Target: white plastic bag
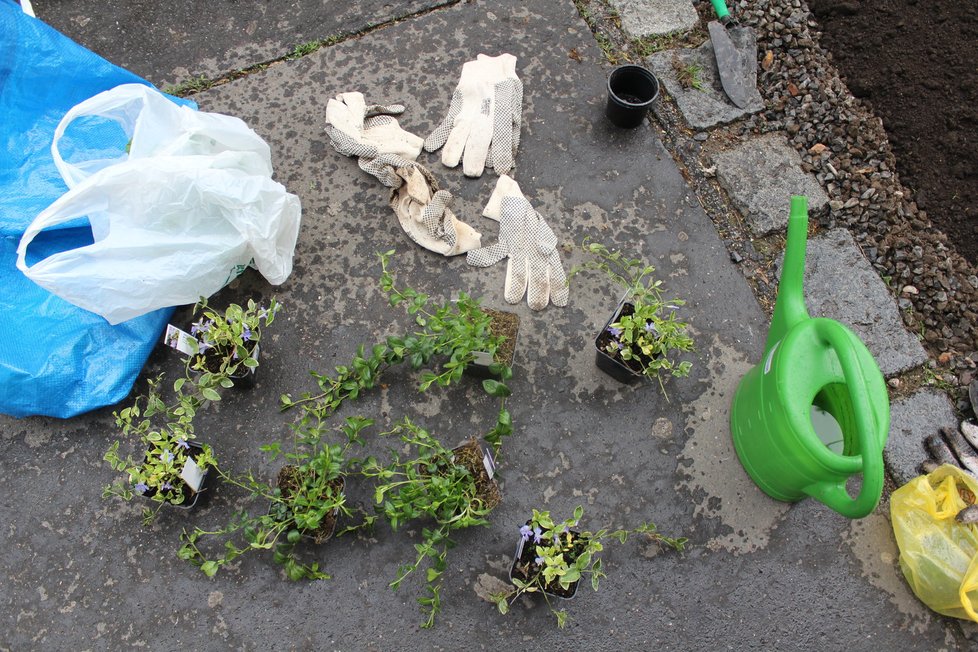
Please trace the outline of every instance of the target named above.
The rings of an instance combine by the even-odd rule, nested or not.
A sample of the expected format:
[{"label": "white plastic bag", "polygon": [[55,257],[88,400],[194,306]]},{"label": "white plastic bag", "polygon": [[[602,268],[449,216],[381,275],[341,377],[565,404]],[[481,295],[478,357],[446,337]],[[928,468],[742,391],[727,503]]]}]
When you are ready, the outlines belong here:
[{"label": "white plastic bag", "polygon": [[[247,161],[253,174],[272,176],[270,149],[266,142],[240,119],[233,116],[195,111],[188,107],[175,104],[153,88],[142,84],[124,84],[96,95],[72,107],[61,120],[54,133],[51,151],[56,167],[70,188],[105,167],[130,160],[163,156],[216,155],[226,151],[253,152],[260,157]],[[85,118],[96,118],[117,123],[129,140],[128,154],[120,150],[117,157],[70,162],[64,160],[59,146],[69,126]]]},{"label": "white plastic bag", "polygon": [[[17,250],[17,267],[34,282],[69,302],[101,315],[113,325],[163,307],[192,303],[216,292],[252,263],[272,285],[282,284],[289,275],[301,217],[300,200],[272,179],[268,145],[236,117],[197,113],[174,105],[149,87],[127,84],[101,94],[71,109],[55,134],[51,152],[71,189],[38,215],[24,233]],[[80,115],[94,115],[117,119],[131,139],[129,156],[118,159],[99,159],[77,164],[66,163],[58,153],[58,141],[67,123]],[[76,222],[80,217],[89,220],[93,244],[55,253],[28,266],[28,248],[41,232]]]}]

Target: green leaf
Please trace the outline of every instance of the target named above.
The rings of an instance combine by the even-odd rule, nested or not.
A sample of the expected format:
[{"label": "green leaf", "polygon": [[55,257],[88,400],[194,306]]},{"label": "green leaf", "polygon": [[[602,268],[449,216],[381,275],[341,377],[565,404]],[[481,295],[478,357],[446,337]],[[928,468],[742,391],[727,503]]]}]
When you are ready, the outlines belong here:
[{"label": "green leaf", "polygon": [[208,387],[206,387],[201,389],[201,394],[205,399],[213,401],[220,401],[221,398],[218,392]]},{"label": "green leaf", "polygon": [[487,379],[483,381],[483,389],[490,395],[499,398],[505,398],[510,396],[511,392],[506,385],[493,379]]},{"label": "green leaf", "polygon": [[216,561],[206,561],[200,567],[203,573],[209,577],[213,577],[217,573],[219,566]]}]

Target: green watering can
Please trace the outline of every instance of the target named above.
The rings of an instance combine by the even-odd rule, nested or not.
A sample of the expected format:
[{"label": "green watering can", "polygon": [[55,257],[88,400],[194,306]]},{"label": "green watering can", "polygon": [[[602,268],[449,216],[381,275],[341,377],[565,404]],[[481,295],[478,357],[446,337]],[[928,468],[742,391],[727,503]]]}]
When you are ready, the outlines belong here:
[{"label": "green watering can", "polygon": [[[792,196],[783,269],[763,362],[744,375],[734,397],[731,414],[731,431],[737,455],[752,480],[768,495],[778,500],[795,502],[809,495],[848,518],[862,518],[873,511],[881,498],[884,472],[882,454],[889,430],[889,404],[884,378],[870,352],[851,330],[834,320],[810,317],[804,303],[803,284],[808,223],[807,197]],[[846,488],[848,478],[861,473],[862,483],[857,496],[851,497]],[[821,422],[818,431],[813,423],[813,416]],[[837,428],[835,436],[823,423]]]}]

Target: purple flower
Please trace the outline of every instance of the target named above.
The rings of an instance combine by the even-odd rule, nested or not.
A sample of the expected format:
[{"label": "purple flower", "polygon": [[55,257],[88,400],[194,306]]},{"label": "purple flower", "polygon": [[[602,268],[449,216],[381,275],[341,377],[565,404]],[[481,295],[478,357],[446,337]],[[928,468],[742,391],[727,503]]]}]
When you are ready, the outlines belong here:
[{"label": "purple flower", "polygon": [[161,458],[165,463],[169,463],[173,461],[174,457],[173,453],[169,451],[163,451],[165,452],[161,455]]},{"label": "purple flower", "polygon": [[161,489],[165,491],[167,490],[171,490],[174,488],[173,487],[170,482],[165,482],[161,485]]},{"label": "purple flower", "polygon": [[143,482],[138,482],[134,487],[135,491],[140,494],[144,494],[149,488],[147,484]]},{"label": "purple flower", "polygon": [[648,333],[653,334],[658,332],[658,331],[655,325],[651,322],[647,322],[644,327],[644,330]]},{"label": "purple flower", "polygon": [[539,544],[542,539],[542,530],[538,527],[534,527],[533,530],[534,543]]},{"label": "purple flower", "polygon": [[244,328],[242,335],[242,340],[246,342],[250,340],[252,336],[252,332],[250,328],[246,325]]},{"label": "purple flower", "polygon": [[553,538],[554,546],[559,548],[560,544],[559,535],[554,533]]},{"label": "purple flower", "polygon": [[535,564],[539,566],[543,566],[545,562],[544,558],[540,556],[539,556],[535,558]]},{"label": "purple flower", "polygon": [[607,330],[611,336],[617,339],[622,333],[622,329],[611,326],[608,326]]},{"label": "purple flower", "polygon": [[198,353],[201,354],[214,347],[208,342],[204,341],[199,343],[198,349]]},{"label": "purple flower", "polygon": [[259,319],[267,319],[268,312],[266,308],[261,308],[258,313],[258,315],[257,315]]},{"label": "purple flower", "polygon": [[523,525],[519,530],[521,537],[524,542],[527,541],[532,533],[532,531],[529,525]]},{"label": "purple flower", "polygon": [[190,330],[190,334],[195,336],[201,330],[199,322],[193,322]]},{"label": "purple flower", "polygon": [[188,442],[184,439],[179,439],[175,442],[177,446],[186,450],[189,450],[190,447]]}]

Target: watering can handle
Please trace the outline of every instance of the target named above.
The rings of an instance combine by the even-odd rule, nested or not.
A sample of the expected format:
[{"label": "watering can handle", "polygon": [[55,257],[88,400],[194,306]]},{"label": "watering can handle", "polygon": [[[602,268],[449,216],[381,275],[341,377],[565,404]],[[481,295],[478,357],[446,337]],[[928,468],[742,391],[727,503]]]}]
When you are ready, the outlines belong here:
[{"label": "watering can handle", "polygon": [[826,319],[815,319],[816,332],[827,341],[836,354],[841,366],[853,408],[862,477],[862,485],[856,498],[852,498],[846,490],[845,481],[837,482],[824,481],[815,483],[805,488],[805,492],[848,518],[863,518],[875,508],[881,495],[883,482],[883,469],[881,445],[876,431],[876,425],[865,382],[865,377],[849,333],[839,323]]}]

